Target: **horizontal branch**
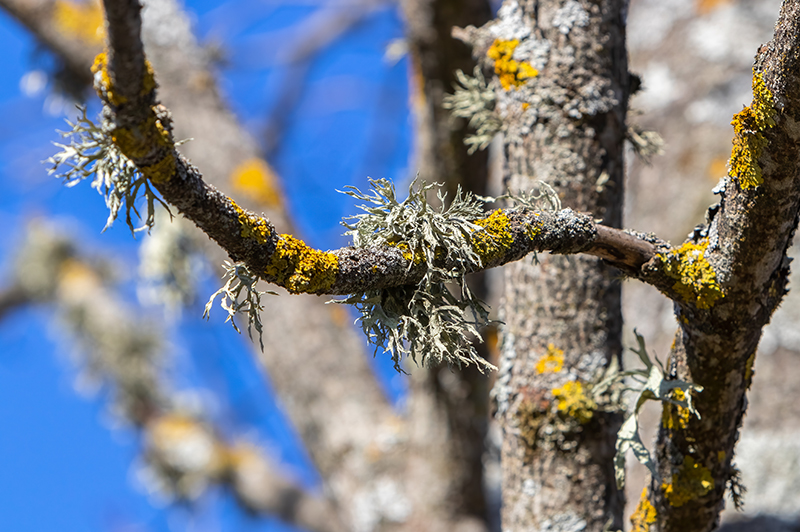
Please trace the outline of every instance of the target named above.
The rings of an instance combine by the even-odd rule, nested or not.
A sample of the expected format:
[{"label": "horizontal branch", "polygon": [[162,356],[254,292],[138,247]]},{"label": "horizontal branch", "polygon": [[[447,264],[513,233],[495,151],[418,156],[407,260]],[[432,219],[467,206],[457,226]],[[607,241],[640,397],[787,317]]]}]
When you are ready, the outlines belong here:
[{"label": "horizontal branch", "polygon": [[[138,21],[138,1],[130,0],[107,6],[110,45],[108,57],[101,57],[96,63],[97,88],[116,127],[112,134],[120,148],[152,182],[167,202],[193,221],[237,261],[243,261],[256,274],[295,293],[344,294],[418,283],[424,275],[424,265],[415,263],[412,253],[390,246],[368,249],[346,248],[332,252],[319,251],[288,235],[278,235],[270,221],[247,212],[214,187],[205,183],[200,172],[178,154],[168,135],[169,121],[162,108],[155,106],[155,89],[140,40],[133,38]],[[481,259],[481,265],[467,268],[472,271],[498,266],[521,258],[531,252],[588,253],[604,258],[627,272],[634,273],[655,255],[655,245],[615,229],[596,225],[590,216],[566,209],[555,213],[506,208],[474,222],[485,229],[472,235],[476,252]],[[443,268],[455,266],[444,263]]]},{"label": "horizontal branch", "polygon": [[[202,174],[176,151],[169,132],[170,125],[168,112],[156,102],[154,75],[145,60],[141,41],[135,37],[139,21],[139,9],[137,0],[107,3],[109,47],[108,56],[100,55],[95,63],[95,86],[106,105],[106,118],[112,125],[111,135],[122,152],[130,158],[161,194],[166,202],[175,207],[222,247],[234,260],[244,262],[251,271],[267,281],[286,288],[289,292],[339,295],[416,284],[424,277],[426,265],[410,250],[392,246],[374,248],[346,248],[328,252],[313,249],[291,235],[279,235],[270,221],[244,210],[224,194],[203,181]],[[442,269],[473,272],[498,266],[519,259],[532,252],[547,251],[560,254],[585,253],[603,258],[630,275],[637,276],[641,267],[657,254],[657,245],[619,230],[596,224],[589,215],[566,209],[557,212],[537,211],[526,208],[511,208],[492,212],[486,218],[470,221],[481,227],[469,236],[480,264],[448,263],[446,258],[436,265]]]}]

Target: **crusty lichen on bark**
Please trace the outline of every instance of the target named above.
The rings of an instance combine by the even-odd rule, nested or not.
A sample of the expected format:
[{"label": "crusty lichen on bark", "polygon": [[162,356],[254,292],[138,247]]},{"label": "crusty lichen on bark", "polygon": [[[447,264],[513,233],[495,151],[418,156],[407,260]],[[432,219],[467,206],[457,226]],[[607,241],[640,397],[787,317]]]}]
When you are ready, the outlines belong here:
[{"label": "crusty lichen on bark", "polygon": [[759,160],[767,143],[763,131],[775,125],[774,117],[776,113],[772,93],[767,87],[760,73],[754,72],[752,85],[753,91],[753,103],[735,115],[731,123],[734,127],[733,147],[729,164],[729,176],[738,180],[739,185],[744,189],[755,188],[763,183],[763,175]]}]

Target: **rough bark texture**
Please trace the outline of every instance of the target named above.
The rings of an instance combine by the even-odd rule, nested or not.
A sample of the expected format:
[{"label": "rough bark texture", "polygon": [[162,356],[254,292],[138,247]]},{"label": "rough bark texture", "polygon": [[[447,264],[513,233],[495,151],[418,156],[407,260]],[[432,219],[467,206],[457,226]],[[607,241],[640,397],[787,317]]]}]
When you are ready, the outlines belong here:
[{"label": "rough bark texture", "polygon": [[[589,422],[560,437],[552,434],[559,429],[538,423],[553,400],[552,390],[573,378],[585,383],[597,379],[621,350],[620,287],[613,270],[595,258],[542,256],[538,267],[524,260],[506,267],[503,340],[499,375],[496,387],[497,415],[503,427],[503,530],[602,530],[608,523],[620,528],[624,498],[614,487],[611,461],[619,417],[596,413]],[[511,190],[530,190],[539,179],[553,185],[565,205],[589,212],[612,227],[621,224],[623,172],[622,154],[629,87],[624,27],[625,1],[579,2],[542,1],[528,2],[506,1],[496,21],[477,31],[469,31],[478,54],[485,57],[499,41],[516,41],[513,58],[538,70],[539,75],[516,87],[496,86],[497,108],[504,120],[506,153],[505,180]],[[551,345],[564,353],[564,369],[551,375],[542,375],[535,367]],[[495,54],[495,72],[501,76],[503,68]]]},{"label": "rough bark texture", "polygon": [[[800,203],[800,174],[797,163],[800,145],[800,2],[787,0],[783,4],[773,40],[759,49],[754,66],[753,104],[734,117],[735,137],[730,173],[720,188],[721,202],[709,227],[696,233],[695,242],[709,242],[704,256],[713,269],[725,296],[705,309],[679,299],[676,308],[680,325],[671,354],[670,369],[677,378],[689,379],[705,388],[696,398],[700,419],[689,417],[685,423],[661,423],[657,449],[661,478],[651,484],[650,499],[657,510],[659,531],[710,531],[717,526],[727,484],[736,472],[730,463],[747,402],[745,395],[753,376],[752,367],[761,331],[786,292],[789,262],[785,256],[798,222]],[[742,165],[740,145],[754,146]],[[681,414],[668,405],[664,413],[665,421]],[[752,175],[759,175],[763,182],[754,185]],[[755,117],[743,129],[740,124],[751,116]]]}]

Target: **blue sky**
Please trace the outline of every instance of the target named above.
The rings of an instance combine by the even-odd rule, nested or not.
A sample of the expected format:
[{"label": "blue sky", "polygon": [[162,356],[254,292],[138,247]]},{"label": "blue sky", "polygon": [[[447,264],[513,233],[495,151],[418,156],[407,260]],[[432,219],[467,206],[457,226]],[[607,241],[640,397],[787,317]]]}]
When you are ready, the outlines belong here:
[{"label": "blue sky", "polygon": [[[68,358],[73,347],[60,330],[51,308],[35,306],[21,309],[0,322],[0,482],[0,510],[5,528],[17,532],[82,531],[280,531],[292,529],[271,519],[254,519],[242,513],[228,494],[214,489],[191,507],[161,504],[148,498],[135,474],[140,447],[139,436],[133,430],[114,428],[102,392],[89,398],[74,391],[76,369]],[[392,8],[377,11],[335,41],[315,58],[279,148],[270,161],[284,180],[290,209],[304,238],[323,249],[343,245],[341,217],[356,213],[352,200],[333,191],[351,183],[364,188],[367,176],[407,179],[411,124],[408,112],[407,62],[389,64],[382,58],[387,43],[402,36],[401,20]],[[25,222],[43,215],[68,228],[88,250],[135,261],[139,241],[133,241],[122,220],[101,235],[107,213],[101,197],[85,183],[69,190],[47,174],[42,161],[51,155],[65,116],[46,111],[53,106],[48,91],[29,97],[20,89],[20,79],[33,70],[49,70],[52,59],[40,50],[32,37],[5,14],[0,12],[0,47],[4,52],[4,68],[0,70],[0,220],[0,269],[7,272]],[[215,398],[215,413],[231,431],[255,431],[257,435],[302,482],[312,487],[318,480],[293,430],[275,403],[268,386],[242,347],[246,340],[218,319],[204,323],[200,307],[189,309],[171,331],[172,354],[185,384],[202,388]],[[220,73],[220,82],[236,113],[254,134],[260,133],[275,103],[275,94],[286,73],[269,62],[272,31],[290,28],[314,12],[315,7],[296,3],[282,7],[251,0],[226,4],[204,0],[188,2],[200,39],[220,43],[231,60]],[[392,396],[398,397],[404,385],[387,360],[377,360],[378,371]],[[209,294],[216,289],[216,280],[207,279],[200,291]],[[133,283],[120,289],[135,306]]]}]

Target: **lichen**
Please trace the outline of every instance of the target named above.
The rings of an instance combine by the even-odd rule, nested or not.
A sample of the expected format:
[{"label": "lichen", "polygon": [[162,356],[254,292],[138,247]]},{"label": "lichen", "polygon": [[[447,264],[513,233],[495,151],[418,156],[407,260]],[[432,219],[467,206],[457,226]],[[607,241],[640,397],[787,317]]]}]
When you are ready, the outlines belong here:
[{"label": "lichen", "polygon": [[672,288],[685,302],[692,303],[701,309],[710,309],[716,301],[724,296],[722,289],[718,283],[715,271],[704,256],[708,243],[708,239],[704,239],[697,243],[688,242],[683,244],[680,248],[659,255],[664,265],[664,273],[676,281]]},{"label": "lichen", "polygon": [[483,230],[472,233],[472,244],[475,251],[481,259],[483,265],[491,263],[497,259],[504,256],[513,243],[513,236],[508,232],[509,220],[506,214],[501,210],[496,210],[491,215],[486,218],[475,220],[474,224],[483,228]]},{"label": "lichen", "polygon": [[693,500],[705,495],[713,489],[714,485],[714,479],[709,469],[698,463],[690,456],[685,456],[683,463],[679,468],[678,472],[672,476],[671,482],[662,484],[663,493],[672,507],[679,507]]},{"label": "lichen", "polygon": [[280,235],[275,251],[268,265],[265,269],[265,275],[274,278],[291,293],[314,293],[323,292],[332,286],[339,270],[338,257],[332,253],[320,251],[307,246],[304,242],[289,235]]},{"label": "lichen", "polygon": [[563,367],[564,357],[564,353],[562,349],[557,349],[553,343],[549,343],[547,350],[547,353],[541,357],[535,367],[535,369],[538,374],[551,373],[557,373],[561,371]]},{"label": "lichen", "polygon": [[[662,426],[667,429],[671,430],[682,429],[686,429],[691,413],[688,408],[683,406],[672,403],[665,403],[662,412]],[[686,400],[686,394],[683,390],[675,388],[672,392],[672,398],[682,402]]]},{"label": "lichen", "polygon": [[630,520],[632,525],[631,532],[650,532],[650,526],[656,522],[657,513],[655,508],[649,500],[647,487],[644,487],[639,502],[633,514],[631,515]]},{"label": "lichen", "polygon": [[733,146],[729,166],[729,176],[737,179],[742,189],[755,188],[763,183],[763,177],[762,170],[758,162],[768,142],[763,134],[765,130],[775,125],[774,117],[776,113],[774,106],[772,94],[765,84],[762,75],[755,71],[753,79],[753,103],[735,115],[731,123],[734,128]]},{"label": "lichen", "polygon": [[519,39],[509,40],[496,39],[487,52],[487,56],[494,61],[494,68],[500,82],[504,90],[510,90],[511,87],[518,87],[523,85],[530,79],[538,76],[538,70],[526,62],[513,60],[513,55],[514,51],[519,44]]},{"label": "lichen", "polygon": [[239,221],[242,227],[240,235],[245,238],[253,238],[257,240],[259,244],[267,244],[273,235],[271,227],[263,218],[250,214],[240,207],[231,199],[232,207],[238,215]]},{"label": "lichen", "polygon": [[575,419],[581,424],[586,424],[592,419],[594,412],[597,408],[596,402],[589,396],[584,391],[582,384],[577,381],[569,381],[562,386],[552,390],[552,394],[558,400],[557,410],[564,413],[568,416]]},{"label": "lichen", "polygon": [[[165,183],[174,175],[177,165],[174,152],[174,143],[169,130],[158,117],[154,107],[145,119],[138,125],[129,127],[110,127],[108,132],[112,140],[126,157],[137,163],[137,167],[146,178],[156,184]],[[96,56],[92,71],[99,78],[97,87],[101,96],[114,106],[119,106],[127,102],[126,98],[115,91],[108,70],[108,55],[104,52]],[[153,68],[149,62],[145,60],[145,70],[140,91],[140,97],[148,94],[156,88],[156,83]],[[150,164],[142,164],[143,159]]]},{"label": "lichen", "polygon": [[263,160],[259,158],[251,158],[239,164],[231,173],[230,180],[235,190],[244,194],[262,204],[271,207],[277,207],[282,203],[277,186],[277,178],[271,167]]},{"label": "lichen", "polygon": [[753,370],[756,354],[755,349],[748,358],[746,362],[745,373],[745,382],[748,387],[748,389],[752,382],[752,378],[754,374],[754,368]]},{"label": "lichen", "polygon": [[74,2],[67,0],[57,0],[53,5],[53,22],[58,31],[67,36],[73,37],[86,44],[93,46],[101,45],[105,38],[105,30],[103,22],[103,12],[99,1],[93,0],[82,2]]}]

